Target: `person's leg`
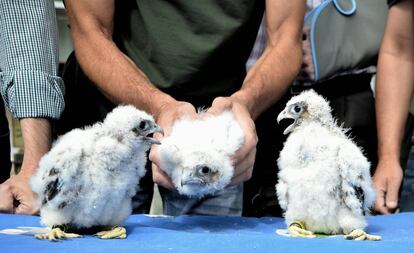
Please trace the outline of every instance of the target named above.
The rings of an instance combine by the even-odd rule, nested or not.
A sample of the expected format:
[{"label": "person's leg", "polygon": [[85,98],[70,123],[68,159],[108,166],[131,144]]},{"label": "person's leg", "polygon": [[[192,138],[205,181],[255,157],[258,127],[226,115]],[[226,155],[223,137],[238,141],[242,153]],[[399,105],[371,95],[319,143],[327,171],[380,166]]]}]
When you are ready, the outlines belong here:
[{"label": "person's leg", "polygon": [[[73,52],[69,57],[65,65],[63,72],[63,79],[65,83],[66,92],[65,93],[65,109],[61,117],[61,119],[56,122],[55,129],[57,135],[61,135],[75,128],[79,128],[87,126],[103,120],[106,116],[116,105],[115,105],[105,97],[87,77],[83,72],[75,57]],[[147,174],[143,177],[139,183],[139,189],[135,197],[133,198],[132,205],[134,213],[149,213],[153,190],[152,176],[149,164],[151,163],[147,162]]]},{"label": "person's leg", "polygon": [[10,138],[8,122],[5,114],[5,110],[2,98],[0,97],[0,183],[2,183],[7,180],[10,176],[11,167],[10,152]]}]

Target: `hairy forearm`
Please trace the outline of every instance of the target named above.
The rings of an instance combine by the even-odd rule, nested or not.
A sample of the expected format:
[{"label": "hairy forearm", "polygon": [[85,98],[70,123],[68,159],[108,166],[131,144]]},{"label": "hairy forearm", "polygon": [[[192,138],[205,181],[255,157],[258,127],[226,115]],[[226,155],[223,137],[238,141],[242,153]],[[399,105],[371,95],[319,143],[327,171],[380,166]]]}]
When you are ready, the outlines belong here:
[{"label": "hairy forearm", "polygon": [[399,159],[400,148],[409,107],[413,91],[414,81],[414,76],[413,72],[414,66],[414,62],[402,58],[397,55],[385,52],[380,57],[378,67],[378,71],[376,93],[376,106],[378,137],[378,150],[379,158],[388,157],[393,157],[393,159]]},{"label": "hairy forearm", "polygon": [[155,115],[159,113],[161,107],[167,103],[173,101],[171,97],[154,87],[145,75],[127,56],[122,53],[110,39],[105,38],[103,34],[99,34],[99,32],[92,32],[90,35],[83,34],[75,35],[75,50],[78,61],[87,75],[109,99],[115,103],[132,104],[139,108]]},{"label": "hairy forearm", "polygon": [[390,9],[383,41],[381,46],[378,64],[376,96],[376,107],[378,135],[378,151],[379,159],[390,158],[398,162],[400,153],[400,148],[409,107],[414,88],[414,26],[412,22],[413,18],[413,5],[412,1],[406,0],[398,3]]},{"label": "hairy forearm", "polygon": [[248,73],[245,79],[241,89],[232,96],[240,101],[245,101],[244,103],[249,111],[254,120],[266,109],[276,102],[280,98],[299,72],[302,61],[302,54],[301,39],[302,35],[303,19],[305,11],[305,2],[301,0],[293,0],[289,1],[277,0],[266,0],[266,29],[267,41],[265,51]]},{"label": "hairy forearm", "polygon": [[24,158],[21,173],[30,176],[35,172],[38,166],[39,161],[44,154],[48,152],[51,146],[51,125],[48,119],[38,118],[24,118],[20,120],[20,121],[23,138],[24,146]]},{"label": "hairy forearm", "polygon": [[71,27],[75,51],[78,60],[83,70],[87,75],[110,100],[117,104],[132,104],[139,108],[155,115],[159,114],[160,109],[164,104],[174,101],[171,97],[154,87],[145,75],[126,55],[121,52],[112,40],[113,26],[113,17],[115,9],[115,0],[66,0],[66,6]]},{"label": "hairy forearm", "polygon": [[253,119],[257,118],[262,112],[276,102],[282,96],[293,80],[299,71],[302,58],[300,39],[298,37],[297,40],[291,39],[284,39],[273,45],[268,45],[263,54],[248,73],[244,81],[242,88],[232,96],[246,102],[245,103]]}]

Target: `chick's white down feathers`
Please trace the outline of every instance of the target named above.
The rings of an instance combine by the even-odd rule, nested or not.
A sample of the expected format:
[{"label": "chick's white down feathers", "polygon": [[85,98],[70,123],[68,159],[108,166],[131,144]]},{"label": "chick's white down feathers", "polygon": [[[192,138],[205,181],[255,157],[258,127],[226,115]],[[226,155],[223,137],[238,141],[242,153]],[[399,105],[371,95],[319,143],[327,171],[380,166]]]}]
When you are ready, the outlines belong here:
[{"label": "chick's white down feathers", "polygon": [[194,120],[194,119],[183,118],[176,121],[172,128],[171,134],[163,139],[161,144],[158,149],[160,161],[160,168],[166,172],[170,177],[174,185],[180,194],[195,197],[202,197],[208,194],[212,194],[228,185],[233,175],[234,168],[230,157],[241,147],[244,142],[244,133],[234,116],[232,112],[227,111],[217,116],[208,115],[203,112],[199,112],[200,115],[204,113],[204,118]]},{"label": "chick's white down feathers", "polygon": [[355,229],[364,229],[367,223],[363,214],[368,212],[375,199],[375,194],[370,175],[370,164],[360,149],[346,134],[346,130],[338,126],[331,114],[331,109],[328,102],[314,91],[310,90],[292,98],[287,104],[285,110],[279,114],[278,120],[285,118],[290,118],[296,121],[284,131],[290,134],[281,152],[278,160],[279,174],[279,179],[276,189],[280,205],[285,211],[285,215],[287,226],[294,221],[301,221],[306,224],[306,228],[314,232],[319,232],[329,234],[348,233]]},{"label": "chick's white down feathers", "polygon": [[75,129],[59,138],[51,150],[40,161],[38,170],[31,180],[32,189],[37,194],[39,203],[41,207],[40,212],[42,223],[50,227],[57,225],[68,225],[75,228],[88,228],[94,226],[113,226],[120,225],[131,214],[131,199],[135,194],[139,180],[145,173],[145,166],[147,159],[146,153],[151,143],[146,135],[150,133],[152,128],[157,127],[152,116],[131,106],[119,106],[109,113],[103,122],[83,129]]}]

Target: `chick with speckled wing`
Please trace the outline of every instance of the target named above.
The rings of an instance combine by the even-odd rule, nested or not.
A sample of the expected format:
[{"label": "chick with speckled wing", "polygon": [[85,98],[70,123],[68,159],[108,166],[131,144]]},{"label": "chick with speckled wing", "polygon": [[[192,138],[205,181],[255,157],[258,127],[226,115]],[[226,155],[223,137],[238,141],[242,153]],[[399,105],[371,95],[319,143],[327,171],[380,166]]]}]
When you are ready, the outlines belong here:
[{"label": "chick with speckled wing", "polygon": [[82,233],[88,230],[104,230],[96,234],[100,238],[126,238],[126,230],[121,225],[132,212],[131,199],[135,194],[140,178],[144,176],[147,159],[147,152],[152,144],[160,144],[149,135],[155,132],[162,132],[161,128],[155,123],[152,116],[129,105],[127,106],[119,106],[109,113],[104,121],[83,129],[75,129],[59,138],[54,146],[40,161],[38,170],[31,180],[32,189],[37,194],[40,207],[41,222],[52,229],[49,233],[36,235],[38,239],[54,240],[79,237],[74,231]]}]

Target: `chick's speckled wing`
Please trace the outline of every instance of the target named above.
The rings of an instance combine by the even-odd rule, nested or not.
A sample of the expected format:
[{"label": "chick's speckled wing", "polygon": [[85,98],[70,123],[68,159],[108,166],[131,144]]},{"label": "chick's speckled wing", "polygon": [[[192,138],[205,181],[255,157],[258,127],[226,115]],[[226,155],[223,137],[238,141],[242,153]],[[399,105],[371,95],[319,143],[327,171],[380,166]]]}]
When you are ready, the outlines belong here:
[{"label": "chick's speckled wing", "polygon": [[82,188],[82,173],[80,169],[80,164],[82,161],[85,154],[84,151],[84,147],[79,143],[79,138],[84,139],[89,137],[83,130],[77,130],[72,131],[60,139],[54,146],[52,150],[43,157],[39,163],[39,167],[35,175],[32,177],[31,182],[32,189],[38,196],[38,200],[41,207],[48,206],[56,209],[60,209],[64,208],[77,198]]},{"label": "chick's speckled wing", "polygon": [[370,164],[362,152],[351,140],[347,140],[344,144],[339,146],[338,157],[339,170],[342,182],[341,184],[344,198],[344,204],[355,212],[367,212],[374,202],[376,193],[373,186],[370,174]]}]

